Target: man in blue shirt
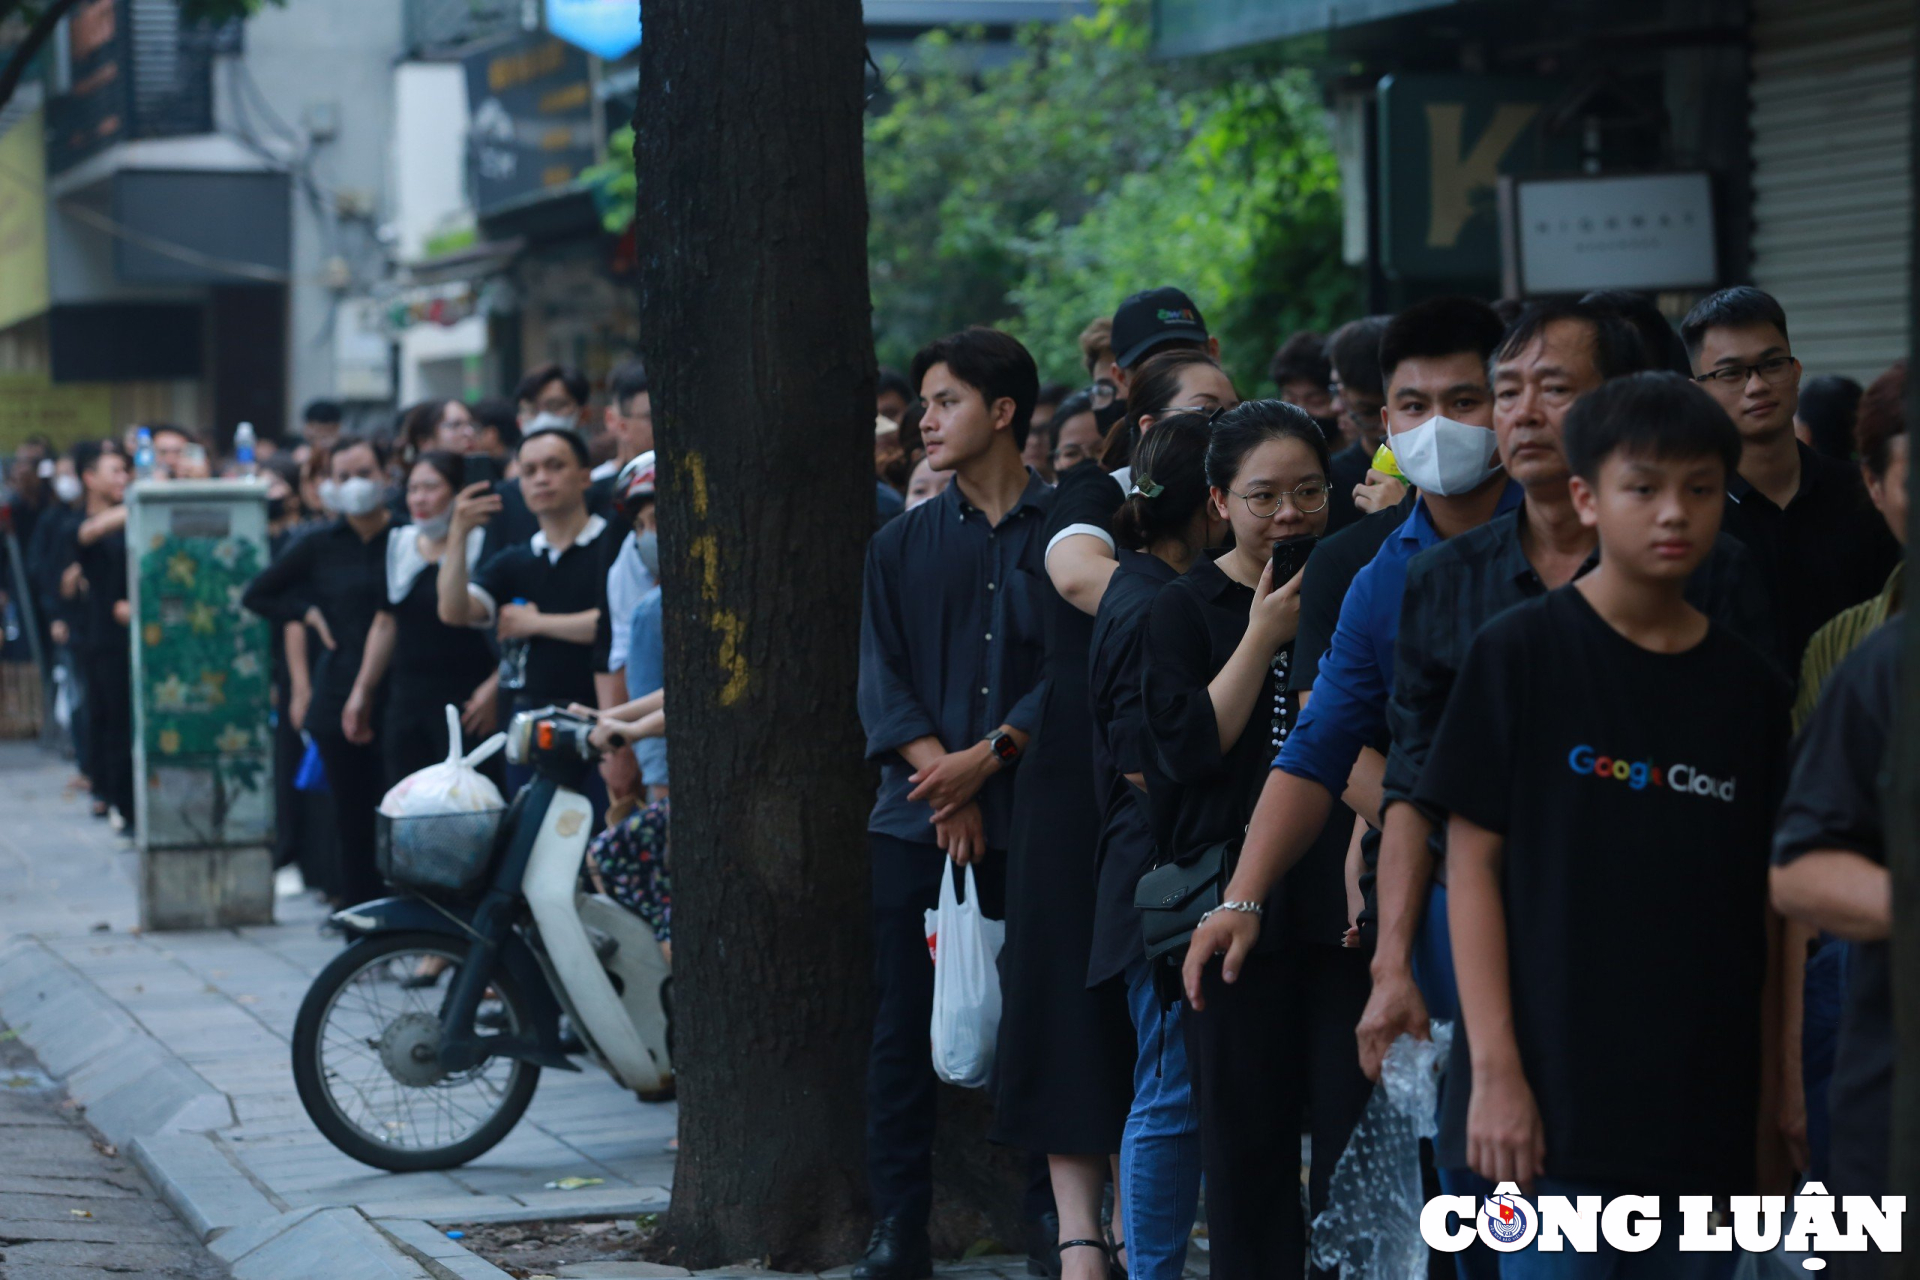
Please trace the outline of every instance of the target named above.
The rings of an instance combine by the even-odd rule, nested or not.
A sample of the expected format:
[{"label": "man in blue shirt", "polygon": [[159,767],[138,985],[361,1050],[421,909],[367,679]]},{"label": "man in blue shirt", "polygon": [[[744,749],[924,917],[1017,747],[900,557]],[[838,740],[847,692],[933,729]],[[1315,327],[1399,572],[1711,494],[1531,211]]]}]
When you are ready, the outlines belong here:
[{"label": "man in blue shirt", "polygon": [[916,357],[912,374],[927,408],[920,428],[931,468],[955,474],[944,493],[885,525],[870,542],[864,588],[858,699],[870,760],[880,765],[881,781],[869,824],[876,1002],[868,1082],[867,1161],[876,1225],[865,1257],[852,1273],[861,1280],[918,1280],[931,1274],[927,1226],[931,1205],[936,1088],[929,1049],[934,974],[924,932],[924,912],[934,907],[949,863],[974,865],[983,911],[1001,917],[1014,766],[1038,721],[1042,641],[1036,620],[1051,488],[1027,470],[1021,457],[1038,390],[1036,363],[1017,341],[991,329],[973,328],[933,343]]},{"label": "man in blue shirt", "polygon": [[[1381,363],[1388,394],[1383,414],[1399,468],[1421,493],[1413,511],[1353,580],[1301,721],[1276,759],[1249,828],[1227,896],[1231,903],[1259,903],[1317,838],[1338,796],[1371,822],[1378,823],[1388,700],[1407,564],[1417,552],[1485,522],[1520,503],[1522,492],[1498,469],[1487,361],[1503,334],[1503,324],[1486,304],[1462,298],[1440,298],[1414,305],[1393,319],[1382,338]],[[1216,955],[1224,955],[1222,979],[1231,983],[1258,936],[1261,922],[1253,912],[1228,909],[1215,914],[1196,931],[1184,969],[1188,996],[1198,1004],[1201,970]]]}]

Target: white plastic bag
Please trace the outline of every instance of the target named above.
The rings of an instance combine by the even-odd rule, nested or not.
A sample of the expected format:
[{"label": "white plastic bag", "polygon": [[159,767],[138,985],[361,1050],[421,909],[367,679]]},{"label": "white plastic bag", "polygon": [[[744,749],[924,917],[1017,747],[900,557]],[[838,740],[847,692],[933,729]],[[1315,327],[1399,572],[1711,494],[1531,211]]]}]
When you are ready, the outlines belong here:
[{"label": "white plastic bag", "polygon": [[991,1077],[1002,1005],[997,957],[1005,938],[1005,922],[988,919],[980,910],[972,865],[965,870],[965,902],[956,901],[953,871],[943,868],[939,908],[925,913],[927,937],[935,968],[931,1034],[933,1067],[940,1079],[965,1088],[983,1088]]},{"label": "white plastic bag", "polygon": [[449,704],[446,709],[450,748],[447,760],[402,778],[384,796],[378,811],[390,818],[408,818],[479,812],[504,808],[504,801],[496,786],[475,768],[504,746],[505,734],[496,734],[466,756],[461,755],[462,736],[458,708]]}]

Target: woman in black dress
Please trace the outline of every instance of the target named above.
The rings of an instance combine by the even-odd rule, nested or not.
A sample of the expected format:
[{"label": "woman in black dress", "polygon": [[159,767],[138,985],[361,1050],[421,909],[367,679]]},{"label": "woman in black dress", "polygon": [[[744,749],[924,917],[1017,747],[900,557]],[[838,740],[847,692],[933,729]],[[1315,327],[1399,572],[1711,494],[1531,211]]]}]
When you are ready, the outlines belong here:
[{"label": "woman in black dress", "polygon": [[1123,1134],[1117,1180],[1124,1211],[1129,1273],[1137,1280],[1179,1280],[1184,1268],[1201,1180],[1200,1137],[1176,995],[1160,996],[1154,976],[1166,965],[1151,966],[1144,955],[1139,915],[1132,905],[1139,878],[1156,861],[1143,774],[1150,746],[1141,698],[1146,614],[1158,593],[1226,535],[1227,524],[1212,510],[1204,465],[1211,433],[1208,416],[1178,414],[1161,421],[1134,455],[1135,488],[1114,520],[1118,562],[1094,621],[1090,670],[1096,788],[1104,814],[1096,852],[1096,904],[1091,954],[1086,977],[1089,987],[1119,984],[1125,989],[1137,1039],[1133,1099]]},{"label": "woman in black dress", "polygon": [[369,630],[384,596],[386,535],[390,518],[385,506],[384,451],[371,440],[343,436],[331,453],[329,479],[323,487],[323,500],[340,518],[296,540],[252,582],[243,598],[244,606],[279,626],[304,622],[319,639],[318,662],[310,665],[308,645],[290,642],[287,652],[290,678],[289,715],[294,728],[306,730],[320,753],[334,803],[339,850],[337,867],[323,887],[329,898],[342,904],[369,900],[383,891],[374,860],[374,810],[384,790],[379,759],[370,746],[350,741],[343,730],[343,712],[357,675]]},{"label": "woman in black dress", "polygon": [[[1299,707],[1286,687],[1299,613],[1300,574],[1273,582],[1272,543],[1325,530],[1329,502],[1328,453],[1322,432],[1304,411],[1276,400],[1244,404],[1215,421],[1206,464],[1215,512],[1233,525],[1233,550],[1201,561],[1159,593],[1149,609],[1143,689],[1146,720],[1154,748],[1144,769],[1156,841],[1163,858],[1184,859],[1243,834],[1278,750],[1292,730]],[[1369,990],[1365,956],[1341,946],[1347,923],[1344,858],[1354,818],[1338,806],[1322,837],[1257,909],[1269,923],[1235,984],[1221,984],[1214,968],[1203,1009],[1181,1012],[1201,1129],[1212,1259],[1216,1275],[1300,1276],[1306,1269],[1306,1225],[1300,1206],[1297,1144],[1303,1125],[1312,1137],[1311,1205],[1316,1214],[1324,1204],[1329,1177],[1370,1089],[1359,1068],[1352,1034]]]},{"label": "woman in black dress", "polygon": [[[1093,736],[1087,679],[1092,621],[1049,582],[1029,584],[1043,616],[1045,693],[1039,723],[1017,770],[1006,888],[1007,934],[1002,956],[1003,1011],[996,1057],[996,1116],[991,1139],[1047,1155],[1060,1224],[1061,1262],[1067,1280],[1105,1278],[1108,1263],[1099,1210],[1131,1098],[1134,1042],[1122,992],[1114,984],[1090,991],[1084,983],[1094,901],[1094,845],[1099,825],[1089,747]],[[1061,474],[1045,536],[1050,539],[1071,524],[1109,520],[1123,497],[1116,482],[1095,464],[1084,463]]]},{"label": "woman in black dress", "polygon": [[[405,494],[411,523],[390,530],[386,545],[384,602],[373,621],[360,670],[345,708],[343,728],[355,743],[375,742],[373,710],[384,688],[385,712],[378,731],[386,785],[446,759],[450,751],[444,709],[449,704],[460,707],[464,750],[474,749],[493,729],[497,666],[484,632],[447,626],[438,618],[435,568],[445,553],[454,499],[463,479],[461,456],[442,450],[428,450],[410,467]],[[476,563],[485,530],[477,528],[468,535],[468,563]]]}]

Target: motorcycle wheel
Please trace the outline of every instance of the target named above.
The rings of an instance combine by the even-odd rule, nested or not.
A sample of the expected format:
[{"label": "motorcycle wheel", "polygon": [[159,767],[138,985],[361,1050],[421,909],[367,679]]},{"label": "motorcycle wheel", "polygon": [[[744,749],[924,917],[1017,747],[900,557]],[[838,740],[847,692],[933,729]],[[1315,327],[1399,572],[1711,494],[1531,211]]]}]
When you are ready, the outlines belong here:
[{"label": "motorcycle wheel", "polygon": [[[530,1103],[541,1072],[537,1065],[507,1058],[490,1058],[469,1071],[447,1074],[434,1059],[439,1037],[439,1007],[466,953],[458,941],[430,933],[402,933],[365,938],[342,951],[319,973],[298,1011],[292,1039],[293,1075],[303,1107],[321,1133],[343,1153],[373,1167],[396,1172],[446,1169],[466,1163],[495,1146],[514,1127]],[[530,1037],[533,1015],[507,973],[495,972],[481,1006],[483,1016],[497,1003],[501,1034]],[[431,985],[402,984],[433,957],[446,965]]]}]

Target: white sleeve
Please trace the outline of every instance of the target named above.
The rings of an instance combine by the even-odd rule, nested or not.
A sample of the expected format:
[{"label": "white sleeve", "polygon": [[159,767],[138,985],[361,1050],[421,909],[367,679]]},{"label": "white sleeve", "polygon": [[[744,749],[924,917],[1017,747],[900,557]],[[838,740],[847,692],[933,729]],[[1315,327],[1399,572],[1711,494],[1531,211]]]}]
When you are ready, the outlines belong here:
[{"label": "white sleeve", "polygon": [[1045,550],[1046,557],[1064,540],[1070,537],[1083,535],[1095,537],[1105,544],[1109,551],[1117,554],[1117,544],[1111,533],[1099,526],[1083,523],[1077,523],[1064,527],[1050,539]]}]

